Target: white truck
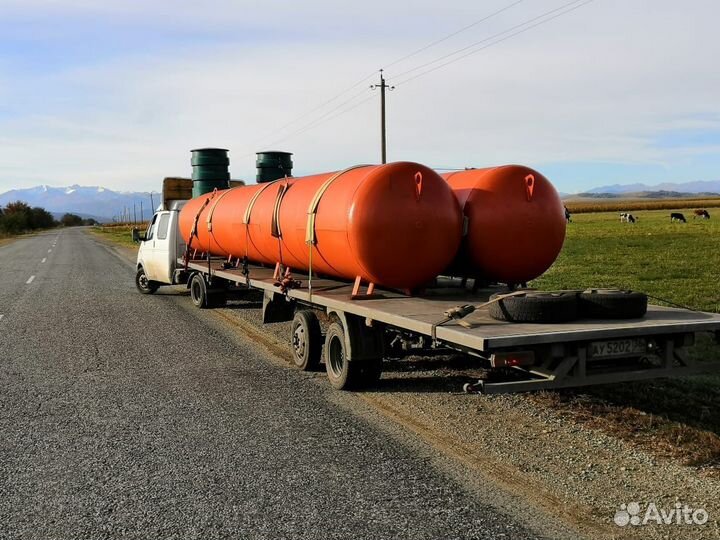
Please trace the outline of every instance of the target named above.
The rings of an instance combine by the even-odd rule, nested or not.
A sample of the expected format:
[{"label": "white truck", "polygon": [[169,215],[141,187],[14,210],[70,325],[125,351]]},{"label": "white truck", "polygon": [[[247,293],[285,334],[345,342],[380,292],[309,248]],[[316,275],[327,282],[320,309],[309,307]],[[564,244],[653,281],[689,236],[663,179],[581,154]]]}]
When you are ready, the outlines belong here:
[{"label": "white truck", "polygon": [[[580,319],[572,322],[550,324],[501,322],[489,316],[487,302],[492,294],[502,292],[500,288],[472,290],[465,282],[439,278],[437,286],[414,298],[392,290],[376,290],[370,297],[355,289],[350,282],[313,276],[312,281],[296,275],[294,286],[285,287],[273,269],[243,261],[214,258],[206,254],[188,254],[178,227],[179,212],[185,201],[169,201],[154,215],[146,233],[133,235],[140,243],[136,267],[136,286],[141,293],[152,294],[161,286],[179,285],[189,288],[192,302],[199,308],[221,307],[234,292],[256,290],[263,293],[263,323],[292,321],[291,338],[294,366],[304,370],[317,369],[323,358],[330,383],[337,389],[361,388],[374,384],[381,375],[384,356],[423,348],[425,353],[455,351],[475,357],[493,372],[513,372],[513,376],[464,385],[466,390],[493,393],[569,387],[665,377],[672,377],[719,371],[717,362],[694,362],[687,354],[698,332],[709,332],[720,338],[720,315],[649,304],[645,317],[631,320]],[[530,297],[547,293],[524,291],[515,294]],[[323,315],[325,329],[321,328],[319,313]]]}]

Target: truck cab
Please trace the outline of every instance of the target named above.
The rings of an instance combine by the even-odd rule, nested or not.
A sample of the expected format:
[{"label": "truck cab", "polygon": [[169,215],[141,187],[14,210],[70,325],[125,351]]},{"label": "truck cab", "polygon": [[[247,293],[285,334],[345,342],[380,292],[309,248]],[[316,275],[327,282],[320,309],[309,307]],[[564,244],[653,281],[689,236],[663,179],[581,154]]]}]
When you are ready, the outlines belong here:
[{"label": "truck cab", "polygon": [[181,272],[177,269],[177,259],[184,253],[186,246],[178,227],[179,213],[186,201],[175,201],[168,205],[170,209],[160,209],[154,215],[146,231],[135,236],[140,243],[136,264],[136,284],[140,292],[147,294],[154,293],[160,286],[177,284],[182,282]]}]

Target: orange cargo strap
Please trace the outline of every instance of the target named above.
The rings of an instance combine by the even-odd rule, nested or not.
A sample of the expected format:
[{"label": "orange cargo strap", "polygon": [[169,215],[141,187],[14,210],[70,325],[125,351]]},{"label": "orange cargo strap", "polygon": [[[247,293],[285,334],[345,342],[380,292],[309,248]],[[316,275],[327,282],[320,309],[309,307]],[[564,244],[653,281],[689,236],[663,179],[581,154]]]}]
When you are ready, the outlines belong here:
[{"label": "orange cargo strap", "polygon": [[212,232],[212,220],[214,212],[220,200],[227,194],[231,191],[237,188],[231,188],[224,191],[215,201],[208,213],[207,220],[206,218],[207,224],[207,228],[208,232]]},{"label": "orange cargo strap", "polygon": [[261,194],[271,185],[272,185],[283,179],[281,179],[266,183],[257,191],[250,200],[246,209],[243,220],[243,224],[248,225],[250,221],[251,213],[255,203]]},{"label": "orange cargo strap", "polygon": [[305,241],[309,248],[308,265],[308,285],[309,299],[312,300],[312,261],[313,247],[317,241],[315,230],[315,224],[318,207],[321,200],[326,191],[335,180],[347,172],[356,169],[371,166],[366,164],[352,166],[336,173],[329,177],[316,192],[308,208],[308,217],[306,227],[306,236]]},{"label": "orange cargo strap", "polygon": [[355,165],[338,172],[329,177],[322,185],[315,194],[308,208],[308,217],[306,229],[306,244],[311,245],[316,244],[315,223],[316,217],[319,204],[325,192],[336,179],[348,172],[355,169],[372,166],[370,165],[365,164],[361,165]]},{"label": "orange cargo strap", "polygon": [[202,212],[214,197],[217,192],[217,189],[215,189],[210,196],[204,202],[196,214],[190,234],[186,248],[184,257],[185,261],[184,269],[187,271],[189,262],[189,256],[193,238],[197,236],[197,227],[200,216]]}]

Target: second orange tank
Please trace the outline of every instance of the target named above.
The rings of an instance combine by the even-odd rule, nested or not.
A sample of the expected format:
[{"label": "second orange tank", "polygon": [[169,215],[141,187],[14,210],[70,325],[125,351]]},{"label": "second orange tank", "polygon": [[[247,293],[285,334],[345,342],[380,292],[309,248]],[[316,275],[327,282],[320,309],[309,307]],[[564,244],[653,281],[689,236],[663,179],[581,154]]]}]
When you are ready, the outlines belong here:
[{"label": "second orange tank", "polygon": [[550,267],[557,257],[564,242],[566,225],[563,204],[553,185],[540,173],[527,167],[516,165],[508,165],[491,168],[466,170],[443,175],[453,190],[465,215],[467,231],[458,256],[446,273],[512,284],[521,284],[538,277]]},{"label": "second orange tank", "polygon": [[410,290],[424,285],[445,269],[458,251],[462,230],[462,215],[459,205],[447,183],[434,171],[418,163],[398,162],[385,165],[360,166],[339,172],[296,178],[286,178],[269,183],[239,187],[207,194],[188,201],[180,213],[180,230],[185,241],[198,250],[225,257],[232,256],[272,265],[278,262],[298,272],[305,272],[312,265],[312,272],[351,280],[357,277],[380,286]]}]

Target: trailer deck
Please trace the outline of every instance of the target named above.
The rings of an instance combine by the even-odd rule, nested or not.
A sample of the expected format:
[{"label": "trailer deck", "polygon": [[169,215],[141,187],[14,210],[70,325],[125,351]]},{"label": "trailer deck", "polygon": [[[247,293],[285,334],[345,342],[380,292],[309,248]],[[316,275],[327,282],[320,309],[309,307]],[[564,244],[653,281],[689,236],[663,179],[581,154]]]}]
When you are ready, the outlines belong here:
[{"label": "trailer deck", "polygon": [[[643,319],[627,320],[578,320],[573,322],[548,324],[510,323],[491,319],[487,309],[480,309],[460,321],[454,320],[440,324],[445,318],[445,311],[464,304],[482,304],[501,289],[481,289],[473,293],[469,289],[447,287],[429,290],[422,296],[411,297],[395,291],[375,289],[374,293],[366,298],[353,299],[353,284],[339,280],[320,278],[312,278],[312,291],[308,287],[307,275],[295,276],[301,285],[287,289],[287,297],[309,305],[338,310],[427,336],[435,336],[438,341],[489,354],[503,348],[644,336],[720,331],[720,315],[654,305],[649,305],[647,314]],[[273,269],[251,264],[248,279],[239,268],[223,269],[221,260],[212,259],[209,266],[207,260],[190,262],[188,268],[215,276],[269,292],[279,293]]]}]

